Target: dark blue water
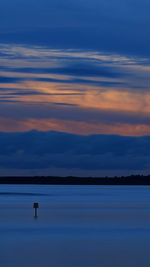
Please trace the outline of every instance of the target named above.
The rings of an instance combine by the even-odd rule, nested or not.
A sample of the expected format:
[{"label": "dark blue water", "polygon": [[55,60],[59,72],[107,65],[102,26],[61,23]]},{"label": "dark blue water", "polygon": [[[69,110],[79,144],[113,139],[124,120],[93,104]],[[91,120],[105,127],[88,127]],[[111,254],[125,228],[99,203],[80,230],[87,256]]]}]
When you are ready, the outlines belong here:
[{"label": "dark blue water", "polygon": [[[105,186],[10,186],[2,185],[0,188],[0,267],[11,267],[15,266],[24,267],[51,267],[55,266],[68,267],[92,267],[96,266],[101,267],[106,267],[110,266],[119,267],[129,266],[134,267],[141,267],[150,266],[150,187],[130,187],[126,186],[122,187],[118,186],[111,187]],[[39,202],[40,206],[38,220],[33,217],[33,202]]]}]

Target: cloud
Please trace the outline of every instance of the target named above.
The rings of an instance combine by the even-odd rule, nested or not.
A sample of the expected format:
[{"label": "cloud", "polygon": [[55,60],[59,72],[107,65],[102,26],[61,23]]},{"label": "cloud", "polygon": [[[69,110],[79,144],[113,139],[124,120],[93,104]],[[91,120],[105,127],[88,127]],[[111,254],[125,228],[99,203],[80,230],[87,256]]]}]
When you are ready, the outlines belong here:
[{"label": "cloud", "polygon": [[[124,75],[119,69],[107,66],[99,65],[95,63],[95,64],[91,62],[84,62],[84,58],[82,61],[81,57],[79,60],[78,58],[78,64],[77,64],[74,62],[70,63],[70,62],[67,63],[68,59],[67,59],[65,64],[67,65],[61,68],[40,68],[34,67],[36,68],[5,68],[5,70],[16,71],[14,72],[31,73],[35,73],[40,74],[44,73],[49,74],[54,74],[69,75],[76,76],[81,77],[79,76],[88,77],[103,77],[114,78],[118,78]],[[73,55],[72,54],[72,59],[70,57],[70,61],[73,59]]]},{"label": "cloud", "polygon": [[150,134],[149,119],[150,112],[149,103],[150,95],[149,91],[150,81],[150,63],[148,58],[139,57],[123,56],[118,54],[86,50],[58,49],[51,49],[47,47],[4,44],[0,46],[0,52],[3,56],[0,59],[0,112],[1,120],[0,131],[26,131],[34,129],[47,131],[48,130],[65,131],[71,133],[80,134],[108,134],[134,135],[136,136]]},{"label": "cloud", "polygon": [[54,168],[59,170],[60,169],[77,170],[84,170],[92,172],[96,170],[101,171],[108,170],[109,173],[120,170],[127,171],[133,170],[136,172],[149,171],[150,166],[149,164],[150,136],[142,137],[123,137],[115,135],[98,135],[82,136],[56,132],[46,132],[30,131],[32,132],[20,133],[0,133],[0,168],[5,169],[13,169],[32,170],[37,169],[41,170]]}]

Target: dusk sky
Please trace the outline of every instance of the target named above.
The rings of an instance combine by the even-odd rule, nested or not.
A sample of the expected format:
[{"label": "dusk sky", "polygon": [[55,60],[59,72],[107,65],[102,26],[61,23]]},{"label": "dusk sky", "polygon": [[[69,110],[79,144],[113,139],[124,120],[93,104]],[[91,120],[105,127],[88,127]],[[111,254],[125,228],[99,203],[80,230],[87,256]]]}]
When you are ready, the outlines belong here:
[{"label": "dusk sky", "polygon": [[0,175],[62,175],[101,176],[126,175],[134,173],[145,174],[150,173],[150,38],[149,30],[150,26],[150,1],[146,0],[75,0],[0,0]]}]

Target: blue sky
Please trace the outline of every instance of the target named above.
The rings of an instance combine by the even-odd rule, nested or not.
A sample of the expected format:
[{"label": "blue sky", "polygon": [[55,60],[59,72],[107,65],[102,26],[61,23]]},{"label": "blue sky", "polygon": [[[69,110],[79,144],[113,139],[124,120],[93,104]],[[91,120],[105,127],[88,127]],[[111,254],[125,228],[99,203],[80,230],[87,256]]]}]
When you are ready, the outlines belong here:
[{"label": "blue sky", "polygon": [[[61,1],[35,0],[1,0],[0,7],[0,132],[14,150],[12,155],[8,148],[2,150],[0,167],[2,174],[41,174],[84,175],[111,175],[149,172],[149,157],[145,147],[143,151],[140,144],[149,144],[149,140],[150,130],[150,39],[149,33],[150,21],[149,12],[150,4],[148,0],[140,1],[98,0],[91,1],[79,0],[75,1],[69,0]],[[51,130],[57,136],[60,132],[59,138],[64,145],[64,150],[57,154],[59,144],[55,143],[55,149],[46,150],[45,142],[41,148],[41,140],[45,141],[45,135],[48,134],[47,143],[51,142]],[[91,150],[86,152],[77,140],[82,140],[88,148],[88,138],[93,138],[99,148],[99,153],[94,145],[90,143]],[[27,145],[28,152],[21,148],[19,143],[14,143],[14,134]],[[72,155],[68,157],[65,149],[68,145],[64,138],[64,134],[72,140],[69,144]],[[36,145],[33,141],[32,152],[29,145],[35,134],[39,137]],[[129,144],[134,148],[131,153],[129,147],[125,152],[124,147],[130,139]],[[79,150],[75,152],[71,149],[74,144],[79,145]],[[120,135],[122,139],[118,157],[118,146],[120,146]],[[26,132],[26,142],[21,136]],[[111,143],[115,137],[115,148]],[[110,141],[110,150],[108,153],[108,145]],[[36,155],[38,145],[40,152]],[[25,154],[30,158],[27,162]],[[16,151],[22,151],[20,156]],[[52,154],[56,155],[52,160]],[[41,157],[41,166],[39,163]],[[78,151],[82,151],[81,155]]]},{"label": "blue sky", "polygon": [[100,51],[111,51],[119,53],[127,53],[131,55],[149,55],[149,45],[150,41],[149,32],[149,27],[150,23],[149,12],[150,4],[148,0],[133,0],[121,2],[118,0],[102,0],[86,1],[81,0],[73,1],[74,0],[56,1],[40,0],[36,1],[30,0],[31,1],[17,0],[12,1],[8,0],[1,0],[0,7],[0,23],[1,41],[22,42],[33,44],[41,44],[56,48],[65,48],[92,49]]}]

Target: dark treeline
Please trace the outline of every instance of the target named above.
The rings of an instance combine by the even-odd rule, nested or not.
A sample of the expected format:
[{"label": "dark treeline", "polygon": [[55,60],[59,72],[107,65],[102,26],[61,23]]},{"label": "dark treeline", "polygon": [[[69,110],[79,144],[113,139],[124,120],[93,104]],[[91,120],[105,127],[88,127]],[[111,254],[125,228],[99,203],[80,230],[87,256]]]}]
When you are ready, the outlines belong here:
[{"label": "dark treeline", "polygon": [[73,177],[71,176],[67,177],[39,176],[31,177],[27,176],[27,177],[22,176],[12,177],[0,177],[0,184],[25,184],[54,185],[150,185],[150,175],[146,176],[140,175],[130,175],[132,176],[112,177],[103,177],[99,178],[89,177]]}]

